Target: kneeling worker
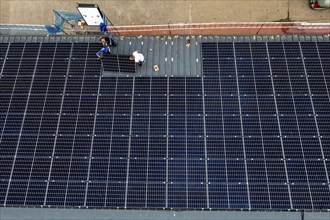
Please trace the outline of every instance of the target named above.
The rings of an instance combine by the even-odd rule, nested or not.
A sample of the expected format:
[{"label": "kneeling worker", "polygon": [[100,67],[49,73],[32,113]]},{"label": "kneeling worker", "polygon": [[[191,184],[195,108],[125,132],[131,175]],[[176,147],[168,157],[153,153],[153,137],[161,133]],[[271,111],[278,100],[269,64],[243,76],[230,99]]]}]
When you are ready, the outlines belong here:
[{"label": "kneeling worker", "polygon": [[110,48],[111,46],[116,47],[117,44],[110,38],[108,37],[104,37],[100,38],[100,40],[102,44],[103,48],[95,54],[97,55],[99,59],[102,59],[104,54],[108,54],[111,53]]},{"label": "kneeling worker", "polygon": [[130,60],[134,61],[132,60],[134,60],[136,64],[137,62],[138,66],[142,66],[143,63],[144,65],[144,57],[142,53],[141,54],[139,50],[138,50],[134,52],[133,53],[130,57]]}]

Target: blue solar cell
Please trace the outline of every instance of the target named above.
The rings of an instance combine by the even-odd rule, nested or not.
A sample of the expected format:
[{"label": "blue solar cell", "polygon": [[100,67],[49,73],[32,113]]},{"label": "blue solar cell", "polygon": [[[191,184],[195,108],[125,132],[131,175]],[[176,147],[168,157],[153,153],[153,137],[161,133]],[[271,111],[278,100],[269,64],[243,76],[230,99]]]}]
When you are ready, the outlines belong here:
[{"label": "blue solar cell", "polygon": [[134,158],[130,159],[128,181],[133,182],[146,182],[147,174],[147,160],[145,159],[137,159]]},{"label": "blue solar cell", "polygon": [[304,58],[317,58],[318,60],[319,56],[316,44],[315,42],[300,42],[301,48]]},{"label": "blue solar cell", "polygon": [[212,115],[221,115],[222,113],[221,103],[222,101],[220,96],[205,96],[204,98],[205,110],[205,114]]},{"label": "blue solar cell", "polygon": [[259,114],[258,112],[259,108],[256,96],[242,96],[240,97],[241,113],[244,114],[249,114],[254,115]]},{"label": "blue solar cell", "polygon": [[88,43],[73,43],[72,50],[72,56],[70,56],[74,59],[85,59],[87,54],[88,47]]},{"label": "blue solar cell", "polygon": [[217,43],[204,43],[202,44],[203,48],[202,53],[202,57],[205,59],[218,59],[218,54]]},{"label": "blue solar cell", "polygon": [[206,135],[211,136],[219,136],[223,135],[223,131],[222,118],[221,116],[206,116],[205,119],[205,123]]},{"label": "blue solar cell", "polygon": [[131,135],[146,136],[148,135],[149,131],[149,116],[145,116],[135,115],[132,118],[132,128]]},{"label": "blue solar cell", "polygon": [[[4,132],[1,137],[0,148],[1,152],[1,159],[0,161],[1,165],[3,168],[2,172],[0,174],[2,179],[9,179],[9,178],[11,171],[11,167],[13,160],[12,154],[13,155],[15,155],[15,152],[16,150],[19,137],[17,134],[18,133],[10,134],[10,132]],[[6,133],[9,133],[9,135],[6,135]],[[3,164],[2,162],[3,160]]]},{"label": "blue solar cell", "polygon": [[239,106],[238,97],[236,96],[226,96],[222,97],[223,114],[228,115],[239,114]]},{"label": "blue solar cell", "polygon": [[260,124],[259,119],[257,116],[243,116],[242,119],[244,136],[261,136]]},{"label": "blue solar cell", "polygon": [[134,96],[133,109],[133,114],[149,114],[150,108],[151,97],[149,96]]},{"label": "blue solar cell", "polygon": [[0,79],[0,88],[1,94],[12,94],[13,90],[14,90],[16,81],[16,77],[12,77],[2,76]]},{"label": "blue solar cell", "polygon": [[302,146],[301,138],[299,138],[297,134],[297,136],[292,136],[289,136],[282,138],[283,147],[285,156],[286,158],[291,159],[301,160],[304,159],[304,154]]},{"label": "blue solar cell", "polygon": [[96,109],[97,96],[89,96],[85,95],[87,96],[81,96],[80,99],[79,114],[94,114]]},{"label": "blue solar cell", "polygon": [[[150,114],[155,115],[155,114],[162,115],[167,113],[167,106],[168,101],[166,96],[153,96],[151,97],[150,108]],[[170,97],[170,101],[172,99],[173,101],[173,106],[176,98]],[[172,103],[170,102],[169,110],[171,107]],[[179,97],[178,99],[180,99]]]},{"label": "blue solar cell", "polygon": [[67,74],[68,68],[68,60],[54,60],[53,64],[52,69],[51,75],[54,76],[63,76]]},{"label": "blue solar cell", "polygon": [[4,127],[3,132],[3,134],[19,134],[21,129],[23,117],[23,115],[19,115],[15,114],[16,115],[7,115],[7,116]]},{"label": "blue solar cell", "polygon": [[50,181],[49,186],[47,193],[47,198],[46,205],[63,206],[64,206],[64,203],[66,194],[67,182],[51,182]]},{"label": "blue solar cell", "polygon": [[278,136],[279,134],[279,129],[277,120],[276,116],[263,116],[263,114],[260,118],[261,126],[261,130],[263,135],[268,136]]},{"label": "blue solar cell", "polygon": [[123,95],[127,94],[128,95],[133,94],[133,78],[128,78],[118,77],[117,81],[116,92],[117,96],[119,94]]},{"label": "blue solar cell", "polygon": [[41,46],[39,54],[39,61],[40,63],[40,59],[51,59],[55,56],[54,55],[56,48],[56,43],[42,43]]},{"label": "blue solar cell", "polygon": [[269,183],[274,184],[283,184],[287,182],[284,161],[280,160],[268,160],[270,161],[266,161],[267,170],[268,178]]},{"label": "blue solar cell", "polygon": [[66,94],[81,94],[82,90],[83,78],[79,77],[68,77],[67,80],[65,91]]},{"label": "blue solar cell", "polygon": [[[119,158],[125,157],[126,158],[128,157],[128,153],[129,139],[128,137],[112,137],[111,144],[111,146],[110,157]],[[118,170],[117,172],[119,172]]]},{"label": "blue solar cell", "polygon": [[[130,153],[130,157],[136,159],[146,158],[148,157],[149,143],[149,138],[147,137],[131,137],[131,144]],[[146,133],[145,136],[147,135]]]},{"label": "blue solar cell", "polygon": [[269,75],[270,75],[270,67],[269,60],[263,59],[264,60],[260,60],[254,59],[253,62],[253,68],[255,76],[258,77],[260,76],[265,77]]},{"label": "blue solar cell", "polygon": [[157,116],[151,115],[150,118],[150,135],[155,136],[163,136],[167,134],[167,117],[165,116]]},{"label": "blue solar cell", "polygon": [[101,207],[105,206],[106,186],[107,186],[106,182],[100,182],[102,183],[96,182],[92,182],[88,184],[88,188],[87,195],[86,205],[90,207]]},{"label": "blue solar cell", "polygon": [[186,93],[186,78],[180,77],[176,77],[174,78],[169,78],[169,94],[172,95],[183,95],[183,97]]},{"label": "blue solar cell", "polygon": [[218,55],[219,59],[223,59],[234,58],[234,50],[233,43],[218,43]]},{"label": "blue solar cell", "polygon": [[191,137],[187,139],[187,158],[197,159],[204,158],[205,158],[204,140],[203,137]]},{"label": "blue solar cell", "polygon": [[218,60],[214,59],[203,59],[202,70],[203,68],[203,75],[206,77],[219,77],[220,70],[219,68],[219,64]]},{"label": "blue solar cell", "polygon": [[240,77],[238,78],[239,88],[239,92],[240,94],[249,95],[256,95],[256,92],[255,79],[251,77]]},{"label": "blue solar cell", "polygon": [[323,175],[325,171],[326,173],[325,167],[323,161],[319,160],[307,160],[305,161],[310,184],[311,183],[313,183],[321,185],[322,183],[326,183],[327,181],[327,179],[325,175]]},{"label": "blue solar cell", "polygon": [[117,208],[118,207],[124,207],[125,205],[125,199],[126,183],[112,183],[107,185],[107,191],[106,206],[109,207]]},{"label": "blue solar cell", "polygon": [[[163,137],[151,137],[150,135],[149,140],[149,157],[152,158],[160,158],[164,159],[166,157],[167,147],[167,139]],[[163,173],[157,173],[161,176],[162,175],[166,175]]]},{"label": "blue solar cell", "polygon": [[220,89],[220,82],[218,78],[205,78],[203,79],[204,89],[204,94],[207,95],[220,95],[221,90]]},{"label": "blue solar cell", "polygon": [[94,120],[95,116],[93,115],[79,115],[78,117],[76,129],[75,134],[78,135],[92,135],[93,133]]},{"label": "blue solar cell", "polygon": [[71,49],[73,44],[61,43],[57,43],[57,46],[55,52],[55,59],[66,59],[66,61],[69,57],[70,59],[71,53]]},{"label": "blue solar cell", "polygon": [[9,182],[10,186],[7,197],[6,204],[9,205],[15,205],[24,204],[25,197],[26,193],[26,190],[28,183],[27,181],[22,181],[16,180]]},{"label": "blue solar cell", "polygon": [[162,183],[166,181],[166,160],[162,159],[157,160],[155,159],[149,159],[148,167],[148,178],[149,182],[148,185],[153,182],[155,182]]},{"label": "blue solar cell", "polygon": [[313,204],[314,209],[328,209],[328,208],[330,205],[329,199],[328,199],[330,196],[329,187],[326,185],[315,185],[311,184],[310,187],[310,189],[312,197]]},{"label": "blue solar cell", "polygon": [[96,135],[93,140],[92,157],[96,158],[96,159],[93,163],[97,163],[98,161],[97,159],[99,158],[108,158],[110,154],[111,139],[110,135],[102,136],[98,135],[95,131],[95,135]]},{"label": "blue solar cell", "polygon": [[311,93],[311,94],[316,95],[323,95],[328,94],[328,86],[326,85],[325,78],[323,76],[319,77],[315,76],[316,77],[308,77],[308,82]]},{"label": "blue solar cell", "polygon": [[304,67],[303,62],[301,59],[287,59],[287,65],[288,71],[290,76],[305,76],[305,71]]},{"label": "blue solar cell", "polygon": [[117,78],[111,77],[102,77],[101,79],[100,90],[100,94],[105,95],[114,95],[116,91],[117,83]]},{"label": "blue solar cell", "polygon": [[290,208],[290,199],[289,195],[288,186],[283,184],[279,185],[269,185],[269,192],[270,196],[271,204],[272,209],[287,209],[289,206]]},{"label": "blue solar cell", "polygon": [[198,209],[207,208],[206,184],[188,184],[188,208],[196,208]]},{"label": "blue solar cell", "polygon": [[248,59],[249,60],[241,59],[240,60],[236,60],[237,70],[237,75],[242,76],[253,76],[254,74],[253,65],[252,60]]},{"label": "blue solar cell", "polygon": [[200,78],[186,78],[186,95],[199,95],[203,94],[202,85],[202,79]]},{"label": "blue solar cell", "polygon": [[[184,96],[170,96],[169,99],[169,106],[168,104],[169,110],[169,114],[182,115],[186,114],[186,97]],[[158,106],[163,107],[164,110],[166,107],[166,97],[164,97],[163,100],[160,100],[156,101],[156,103],[153,103],[153,101],[151,106],[152,110],[152,113],[154,113],[155,108],[153,108],[153,104],[157,104],[155,105]],[[163,111],[164,115],[166,112],[167,111]],[[161,102],[162,101],[162,103],[158,103]],[[155,113],[157,113],[156,111]]]},{"label": "blue solar cell", "polygon": [[[127,173],[126,171],[127,169],[127,159],[110,159],[108,173],[108,181],[112,182],[116,182],[120,181],[125,182]],[[113,183],[109,184],[112,185],[112,184]]]},{"label": "blue solar cell", "polygon": [[14,90],[14,93],[19,94],[25,94],[29,93],[30,89],[31,86],[33,81],[32,81],[31,77],[17,77]]},{"label": "blue solar cell", "polygon": [[26,115],[23,122],[22,133],[23,134],[30,134],[34,135],[38,134],[39,129],[41,120],[41,116],[39,115]]},{"label": "blue solar cell", "polygon": [[298,42],[284,42],[283,45],[284,45],[285,53],[285,57],[288,59],[301,58],[301,53],[300,46]]},{"label": "blue solar cell", "polygon": [[276,96],[277,108],[278,114],[282,114],[287,115],[289,114],[294,115],[295,113],[294,105],[292,96]]},{"label": "blue solar cell", "polygon": [[45,104],[44,113],[47,114],[56,114],[60,112],[60,110],[62,102],[62,96],[51,95],[47,95]]},{"label": "blue solar cell", "polygon": [[[68,180],[71,181],[85,181],[87,178],[87,173],[89,164],[89,160],[84,158],[85,159],[79,158],[72,158],[70,162],[70,171]],[[78,155],[73,155],[76,156]]]},{"label": "blue solar cell", "polygon": [[329,104],[329,97],[325,96],[314,96],[311,98],[313,102],[313,106],[316,114],[323,115],[330,115],[330,110],[329,106],[326,105]]},{"label": "blue solar cell", "polygon": [[330,136],[330,129],[328,125],[328,123],[330,120],[330,116],[325,116],[321,115],[323,116],[317,116],[317,119],[318,129],[321,136]]},{"label": "blue solar cell", "polygon": [[70,65],[68,73],[71,77],[72,76],[82,77],[84,74],[85,65],[86,61],[83,59],[74,59],[70,61]]},{"label": "blue solar cell", "polygon": [[269,95],[274,94],[273,87],[272,79],[269,77],[257,77],[259,78],[255,78],[255,82],[256,90],[258,95]]},{"label": "blue solar cell", "polygon": [[100,114],[113,114],[114,107],[115,103],[115,97],[113,96],[102,96],[102,95],[98,97],[97,113]]},{"label": "blue solar cell", "polygon": [[304,61],[306,72],[305,70],[306,74],[306,75],[311,76],[322,76],[323,74],[321,64],[319,60],[311,59],[305,59]]},{"label": "blue solar cell", "polygon": [[307,173],[305,168],[304,161],[295,160],[293,161],[287,161],[286,163],[288,174],[288,178],[290,183],[291,183],[298,184],[296,183],[303,184],[308,184],[308,182]]},{"label": "blue solar cell", "polygon": [[171,116],[169,117],[168,126],[168,133],[169,135],[178,136],[182,136],[186,135],[186,129],[185,116]]},{"label": "blue solar cell", "polygon": [[135,81],[134,90],[134,94],[145,95],[150,95],[151,87],[151,79],[146,77],[141,77],[143,78],[136,78]]},{"label": "blue solar cell", "polygon": [[252,184],[254,185],[249,184],[249,192],[250,198],[251,208],[256,209],[270,209],[270,205],[269,190],[267,185],[265,184]]},{"label": "blue solar cell", "polygon": [[263,140],[263,142],[265,154],[265,158],[268,159],[278,159],[283,158],[282,147],[281,141],[279,137],[265,137],[264,135]]},{"label": "blue solar cell", "polygon": [[223,184],[212,184],[212,183],[208,185],[209,195],[209,202],[210,208],[229,208],[228,205],[228,189],[227,185]]},{"label": "blue solar cell", "polygon": [[244,208],[248,208],[248,201],[247,186],[245,185],[239,185],[229,184],[228,187],[229,203],[229,207],[234,209],[239,207]]},{"label": "blue solar cell", "polygon": [[111,135],[112,131],[113,121],[113,116],[111,115],[98,115],[96,116],[95,129],[95,135]]},{"label": "blue solar cell", "polygon": [[0,43],[0,59],[3,58],[5,58],[8,50],[9,44],[7,43]]},{"label": "blue solar cell", "polygon": [[145,207],[146,199],[146,184],[136,183],[129,183],[128,187],[127,198],[127,205],[134,208],[140,208]]},{"label": "blue solar cell", "polygon": [[314,117],[310,116],[298,116],[298,120],[299,126],[300,134],[305,136],[314,136],[318,134],[315,122]]},{"label": "blue solar cell", "polygon": [[265,161],[259,160],[248,160],[247,163],[247,167],[248,179],[249,183],[256,184],[267,184],[267,174]]},{"label": "blue solar cell", "polygon": [[26,197],[25,205],[29,205],[34,206],[41,204],[43,204],[46,190],[46,186],[47,184],[46,182],[42,183],[41,183],[37,181],[30,181],[28,187]]},{"label": "blue solar cell", "polygon": [[[320,142],[317,138],[313,138],[303,137],[301,139],[302,146],[304,153],[305,160],[306,159],[310,159],[321,158],[323,157],[322,153],[322,149],[320,143]],[[325,145],[323,149],[327,147]]]},{"label": "blue solar cell", "polygon": [[180,184],[169,184],[168,187],[168,207],[171,208],[175,207],[176,208],[187,208],[187,199],[186,201],[187,195],[187,185],[183,183],[178,183]]},{"label": "blue solar cell", "polygon": [[237,84],[237,80],[236,77],[221,77],[220,81],[221,85],[221,94],[224,95],[238,94]]},{"label": "blue solar cell", "polygon": [[[242,139],[241,137],[225,137],[224,141],[225,141],[226,158],[233,159],[237,159],[244,158],[243,144]],[[236,182],[236,181],[230,179],[230,178],[234,179],[234,173],[232,173],[232,174],[228,176],[229,180],[229,182]],[[241,162],[238,162],[237,165],[239,167],[242,165]],[[243,180],[237,180],[237,182],[240,182],[245,181]],[[234,166],[233,164],[229,166]],[[240,178],[242,177],[238,177],[236,178]],[[231,168],[234,169],[234,167]]]},{"label": "blue solar cell", "polygon": [[152,78],[151,87],[151,93],[154,95],[163,95],[168,93],[168,89],[167,78],[165,77],[154,77],[156,78]]},{"label": "blue solar cell", "polygon": [[114,114],[131,114],[131,106],[133,101],[132,96],[118,96],[117,94],[116,98],[116,102],[115,107]]},{"label": "blue solar cell", "polygon": [[262,42],[251,42],[251,49],[253,58],[255,58],[264,59],[268,57],[266,43]]},{"label": "blue solar cell", "polygon": [[242,58],[251,59],[251,53],[250,44],[248,43],[234,43],[235,49],[235,55],[236,59]]},{"label": "blue solar cell", "polygon": [[270,96],[258,96],[257,98],[258,102],[259,112],[261,115],[272,115],[276,114],[276,109],[275,104],[274,97]]},{"label": "blue solar cell", "polygon": [[285,59],[271,59],[270,61],[271,67],[271,71],[273,76],[288,76],[288,73],[286,61]]},{"label": "blue solar cell", "polygon": [[227,59],[223,60],[219,60],[220,76],[235,76],[236,74],[235,62],[234,60],[230,60]]},{"label": "blue solar cell", "polygon": [[156,208],[161,208],[165,207],[166,193],[165,184],[148,184],[147,187],[147,194],[146,205],[147,207]]},{"label": "blue solar cell", "polygon": [[317,42],[316,45],[317,43],[318,51],[321,59],[322,58],[330,58],[330,46],[328,42]]},{"label": "blue solar cell", "polygon": [[66,195],[65,200],[65,206],[83,206],[84,204],[86,188],[86,183],[84,182],[68,182],[67,187]]},{"label": "blue solar cell", "polygon": [[20,59],[24,51],[25,45],[24,43],[12,43],[9,45],[9,49],[7,54],[7,58],[15,58]]},{"label": "blue solar cell", "polygon": [[267,42],[267,43],[269,58],[284,58],[285,56],[284,52],[283,43],[281,42]]}]

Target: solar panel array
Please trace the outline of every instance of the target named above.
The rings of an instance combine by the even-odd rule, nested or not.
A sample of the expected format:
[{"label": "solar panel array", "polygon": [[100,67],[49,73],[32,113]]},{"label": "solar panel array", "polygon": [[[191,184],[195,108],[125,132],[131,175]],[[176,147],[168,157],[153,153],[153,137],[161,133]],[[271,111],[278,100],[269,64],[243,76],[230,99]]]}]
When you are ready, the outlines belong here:
[{"label": "solar panel array", "polygon": [[1,130],[0,149],[0,204],[4,206],[38,206],[134,208],[213,209],[330,209],[329,177],[330,171],[330,98],[329,94],[330,78],[330,43],[267,43],[202,43],[203,77],[101,77],[101,62],[94,57],[99,44],[63,43],[22,43],[0,44],[1,92],[0,126]]}]

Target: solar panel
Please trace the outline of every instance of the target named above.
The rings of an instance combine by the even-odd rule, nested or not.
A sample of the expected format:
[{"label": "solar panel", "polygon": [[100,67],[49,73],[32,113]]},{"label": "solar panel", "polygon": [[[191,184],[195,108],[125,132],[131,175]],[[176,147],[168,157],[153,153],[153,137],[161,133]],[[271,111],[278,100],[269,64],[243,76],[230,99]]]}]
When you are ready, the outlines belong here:
[{"label": "solar panel", "polygon": [[128,55],[120,55],[110,54],[106,54],[102,60],[102,62],[104,74],[108,75],[110,74],[105,72],[116,73],[136,73],[135,64],[135,62],[130,60]]},{"label": "solar panel", "polygon": [[1,99],[0,114],[0,165],[0,205],[6,206],[94,207],[99,208],[238,209],[278,210],[301,209],[326,210],[330,208],[330,184],[329,180],[330,140],[329,43],[324,42],[212,43],[202,43],[201,50],[203,77],[124,77],[117,76],[105,77],[103,71],[135,73],[135,62],[127,62],[128,56],[112,55],[106,56],[103,65],[94,57],[99,45],[90,43],[20,43],[0,44],[0,58],[2,62],[0,82]]}]

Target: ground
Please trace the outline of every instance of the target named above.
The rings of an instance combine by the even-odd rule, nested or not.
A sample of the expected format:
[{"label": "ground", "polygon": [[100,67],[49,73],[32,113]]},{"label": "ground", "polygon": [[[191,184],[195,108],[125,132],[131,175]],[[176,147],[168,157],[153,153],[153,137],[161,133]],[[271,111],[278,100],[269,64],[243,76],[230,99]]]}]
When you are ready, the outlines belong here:
[{"label": "ground", "polygon": [[[115,26],[127,25],[164,24],[187,23],[201,23],[224,22],[260,22],[283,21],[300,21],[316,23],[317,22],[330,23],[330,10],[319,11],[315,11],[309,8],[308,0],[209,0],[195,0],[191,1],[181,0],[168,0],[164,1],[154,0],[88,0],[90,1],[82,0],[78,3],[94,3],[98,4]],[[0,0],[0,23],[23,24],[52,24],[54,19],[52,10],[65,10],[76,11],[76,0]]]}]

